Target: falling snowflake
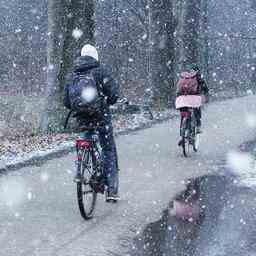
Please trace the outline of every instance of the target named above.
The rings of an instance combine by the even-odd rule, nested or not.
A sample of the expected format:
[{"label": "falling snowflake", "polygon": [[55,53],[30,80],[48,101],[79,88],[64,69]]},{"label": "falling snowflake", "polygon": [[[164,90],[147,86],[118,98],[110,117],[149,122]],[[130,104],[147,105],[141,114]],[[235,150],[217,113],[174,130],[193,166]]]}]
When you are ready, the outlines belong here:
[{"label": "falling snowflake", "polygon": [[227,157],[227,161],[228,165],[232,170],[238,174],[240,174],[248,172],[252,170],[253,168],[254,160],[252,156],[252,155],[245,153],[233,151],[232,151],[228,153]]},{"label": "falling snowflake", "polygon": [[147,38],[147,34],[145,33],[142,37],[143,40],[146,40]]},{"label": "falling snowflake", "polygon": [[23,203],[26,199],[26,188],[25,181],[20,177],[6,177],[1,180],[0,185],[0,204],[2,204],[6,205],[10,207],[14,207],[19,205]]},{"label": "falling snowflake", "polygon": [[27,196],[28,200],[32,200],[33,196],[32,192],[30,192],[32,191],[28,192]]},{"label": "falling snowflake", "polygon": [[83,33],[84,32],[80,29],[77,28],[73,30],[72,35],[76,40],[78,40],[82,37]]},{"label": "falling snowflake", "polygon": [[250,114],[247,114],[246,119],[246,123],[249,128],[255,128],[256,126],[256,115],[252,113],[248,113]]},{"label": "falling snowflake", "polygon": [[49,64],[48,66],[48,70],[51,70],[49,71],[54,70],[54,65],[53,64]]},{"label": "falling snowflake", "polygon": [[40,177],[41,181],[45,183],[46,182],[49,180],[49,174],[46,172],[42,172],[44,173],[41,173]]}]

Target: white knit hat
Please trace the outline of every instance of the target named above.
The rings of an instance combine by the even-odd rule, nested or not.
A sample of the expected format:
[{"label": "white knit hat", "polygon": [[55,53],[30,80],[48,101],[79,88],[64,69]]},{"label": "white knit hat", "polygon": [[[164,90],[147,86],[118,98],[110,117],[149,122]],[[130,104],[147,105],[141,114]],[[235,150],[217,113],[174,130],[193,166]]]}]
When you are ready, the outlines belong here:
[{"label": "white knit hat", "polygon": [[97,60],[98,62],[99,58],[98,53],[95,47],[89,44],[85,44],[87,45],[84,45],[81,51],[81,56],[89,56]]}]

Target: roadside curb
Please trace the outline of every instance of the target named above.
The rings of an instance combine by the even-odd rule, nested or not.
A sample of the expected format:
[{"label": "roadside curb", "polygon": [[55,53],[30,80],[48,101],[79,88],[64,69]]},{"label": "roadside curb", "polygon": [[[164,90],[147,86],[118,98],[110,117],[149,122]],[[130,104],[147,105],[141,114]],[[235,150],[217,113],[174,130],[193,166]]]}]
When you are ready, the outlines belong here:
[{"label": "roadside curb", "polygon": [[[75,148],[74,142],[70,141],[65,145],[57,146],[57,148],[53,149],[49,149],[45,151],[36,152],[29,157],[19,160],[15,161],[15,160],[9,163],[0,165],[0,174],[5,174],[11,171],[19,170],[20,169],[30,166],[40,166],[46,162],[47,161],[57,158],[59,158],[72,152],[74,152]],[[170,113],[170,115],[162,117],[158,117],[154,120],[150,120],[135,127],[131,128],[127,128],[123,130],[119,131],[115,133],[115,137],[125,135],[142,130],[150,128],[156,124],[160,124],[164,122],[175,118],[179,116],[178,114],[174,113]]]}]

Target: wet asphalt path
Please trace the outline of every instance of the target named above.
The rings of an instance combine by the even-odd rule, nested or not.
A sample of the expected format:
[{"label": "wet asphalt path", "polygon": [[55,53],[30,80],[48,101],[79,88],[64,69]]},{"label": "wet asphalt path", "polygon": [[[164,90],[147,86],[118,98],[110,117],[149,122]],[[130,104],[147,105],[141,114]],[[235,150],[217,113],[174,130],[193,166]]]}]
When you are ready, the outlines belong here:
[{"label": "wet asphalt path", "polygon": [[256,110],[256,96],[247,97],[209,105],[204,113],[204,133],[201,140],[202,151],[188,159],[184,159],[177,145],[178,137],[178,120],[173,120],[133,134],[118,137],[117,141],[121,167],[120,186],[122,200],[116,205],[105,204],[104,198],[100,198],[97,207],[95,218],[89,222],[85,222],[80,218],[76,201],[76,190],[72,180],[74,165],[74,154],[50,161],[39,167],[28,167],[4,177],[0,177],[0,256],[26,255],[51,256],[55,255],[68,256],[100,256],[113,255],[112,251],[125,256],[125,248],[129,247],[133,237],[140,233],[147,224],[160,218],[162,212],[167,206],[171,198],[178,192],[184,189],[184,180],[191,177],[195,177],[215,172],[219,163],[223,161],[229,151],[236,148],[243,142],[254,138],[255,133],[248,122],[248,116]]}]

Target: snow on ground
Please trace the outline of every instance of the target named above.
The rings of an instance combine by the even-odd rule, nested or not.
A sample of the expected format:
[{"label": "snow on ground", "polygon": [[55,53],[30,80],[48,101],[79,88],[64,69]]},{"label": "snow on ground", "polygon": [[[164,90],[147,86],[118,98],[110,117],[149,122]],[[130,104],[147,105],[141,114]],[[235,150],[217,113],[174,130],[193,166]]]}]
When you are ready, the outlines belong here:
[{"label": "snow on ground", "polygon": [[[17,139],[15,138],[11,140],[6,139],[0,143],[0,169],[4,168],[7,165],[15,165],[15,164],[31,160],[35,158],[42,158],[51,154],[61,151],[65,151],[70,149],[75,146],[74,139],[76,134],[55,134],[50,135],[27,137]],[[120,116],[113,121],[114,130],[116,134],[124,132],[128,130],[136,130],[143,127],[151,124],[156,121],[164,120],[174,115],[175,111],[173,110],[168,110],[160,112],[154,112],[154,121],[147,118],[142,114],[137,114]]]}]

